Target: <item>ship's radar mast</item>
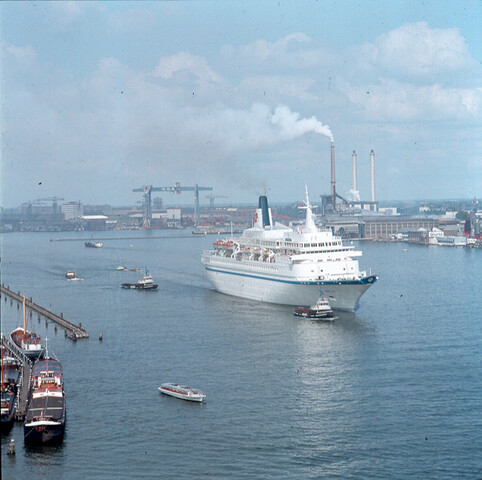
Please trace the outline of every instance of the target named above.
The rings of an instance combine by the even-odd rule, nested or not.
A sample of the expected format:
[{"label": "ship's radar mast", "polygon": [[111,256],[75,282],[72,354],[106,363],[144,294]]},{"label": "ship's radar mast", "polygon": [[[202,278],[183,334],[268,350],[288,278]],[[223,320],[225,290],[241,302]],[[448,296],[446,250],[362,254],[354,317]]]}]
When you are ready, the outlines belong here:
[{"label": "ship's radar mast", "polygon": [[298,208],[306,210],[306,214],[305,225],[303,229],[303,233],[314,233],[318,231],[318,230],[315,224],[313,216],[312,207],[310,203],[307,185],[305,185],[305,191],[306,199],[303,205]]}]

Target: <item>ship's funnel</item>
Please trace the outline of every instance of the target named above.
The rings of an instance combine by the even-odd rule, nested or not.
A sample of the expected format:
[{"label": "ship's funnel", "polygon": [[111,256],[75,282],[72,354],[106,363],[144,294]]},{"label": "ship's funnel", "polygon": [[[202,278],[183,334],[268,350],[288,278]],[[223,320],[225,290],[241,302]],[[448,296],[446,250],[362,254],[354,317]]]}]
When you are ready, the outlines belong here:
[{"label": "ship's funnel", "polygon": [[268,205],[268,201],[266,196],[260,196],[259,199],[259,208],[261,209],[262,213],[262,217],[263,227],[269,226],[271,225]]}]

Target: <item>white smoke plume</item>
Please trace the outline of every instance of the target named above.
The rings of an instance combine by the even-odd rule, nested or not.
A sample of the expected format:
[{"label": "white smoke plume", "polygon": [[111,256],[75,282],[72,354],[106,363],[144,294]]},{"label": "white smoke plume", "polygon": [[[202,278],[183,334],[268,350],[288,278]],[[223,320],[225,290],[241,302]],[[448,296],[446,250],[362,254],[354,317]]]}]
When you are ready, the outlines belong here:
[{"label": "white smoke plume", "polygon": [[332,143],[334,141],[332,133],[330,129],[327,125],[324,125],[313,116],[307,119],[300,119],[300,114],[296,112],[292,112],[287,106],[280,105],[275,110],[271,118],[271,124],[279,126],[281,130],[281,134],[284,140],[288,140],[303,136],[304,135],[311,132],[317,133],[325,136],[329,138]]},{"label": "white smoke plume", "polygon": [[355,200],[353,201],[360,201],[360,195],[358,190],[356,190],[350,189],[348,192],[349,196]]}]

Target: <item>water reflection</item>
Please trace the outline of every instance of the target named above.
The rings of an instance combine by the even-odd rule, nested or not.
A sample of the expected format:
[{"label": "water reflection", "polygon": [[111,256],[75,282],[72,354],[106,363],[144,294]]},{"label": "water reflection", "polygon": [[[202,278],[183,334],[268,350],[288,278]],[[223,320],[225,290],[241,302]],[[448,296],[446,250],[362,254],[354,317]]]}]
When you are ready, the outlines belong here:
[{"label": "water reflection", "polygon": [[26,457],[32,460],[35,464],[42,465],[50,465],[53,460],[54,464],[57,460],[59,465],[64,456],[64,449],[65,447],[63,442],[51,445],[38,445],[24,444],[24,452]]}]

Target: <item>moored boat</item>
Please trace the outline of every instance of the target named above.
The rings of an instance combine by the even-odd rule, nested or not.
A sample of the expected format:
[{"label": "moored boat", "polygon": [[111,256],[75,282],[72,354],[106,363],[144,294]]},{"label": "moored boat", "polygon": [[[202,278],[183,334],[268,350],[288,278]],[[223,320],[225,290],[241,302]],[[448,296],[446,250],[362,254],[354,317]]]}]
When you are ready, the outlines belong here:
[{"label": "moored boat", "polygon": [[202,402],[206,396],[202,391],[198,389],[194,389],[188,386],[184,386],[179,384],[169,383],[163,383],[158,389],[161,393],[178,398],[185,400],[197,402]]},{"label": "moored boat", "polygon": [[63,369],[61,363],[47,354],[47,358],[36,362],[33,367],[33,387],[24,424],[24,439],[26,443],[42,444],[62,442],[64,436],[66,416],[66,405],[63,378]]},{"label": "moored boat", "polygon": [[294,315],[308,318],[312,318],[321,320],[332,321],[335,319],[334,313],[330,306],[329,302],[321,295],[317,302],[309,308],[303,307],[297,307],[294,312]]},{"label": "moored boat", "polygon": [[118,271],[124,271],[128,269],[126,267],[121,265],[122,266],[117,266],[116,269]]},{"label": "moored boat", "polygon": [[154,283],[152,276],[146,271],[146,273],[143,278],[139,280],[135,283],[122,283],[120,287],[128,289],[147,290],[153,290],[157,289],[158,285],[158,284]]},{"label": "moored boat", "polygon": [[23,328],[19,327],[11,332],[10,336],[15,345],[20,349],[21,353],[32,359],[42,358],[45,352],[45,348],[41,345],[41,337],[34,333],[30,332],[26,329],[26,308],[25,295],[23,298]]},{"label": "moored boat", "polygon": [[13,425],[16,409],[16,402],[17,388],[20,377],[20,366],[17,360],[8,356],[4,356],[5,353],[2,347],[1,372],[2,377],[1,392],[1,433],[7,433]]}]

